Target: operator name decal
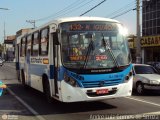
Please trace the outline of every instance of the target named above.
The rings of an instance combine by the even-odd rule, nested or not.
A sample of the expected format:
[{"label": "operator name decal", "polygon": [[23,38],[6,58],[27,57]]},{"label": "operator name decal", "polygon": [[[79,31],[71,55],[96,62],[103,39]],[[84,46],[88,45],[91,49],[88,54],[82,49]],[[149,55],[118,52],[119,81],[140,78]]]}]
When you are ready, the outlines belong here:
[{"label": "operator name decal", "polygon": [[41,58],[31,58],[31,63],[43,63],[43,59]]},{"label": "operator name decal", "polygon": [[111,69],[104,69],[100,70],[91,70],[91,72],[111,72],[113,70]]}]

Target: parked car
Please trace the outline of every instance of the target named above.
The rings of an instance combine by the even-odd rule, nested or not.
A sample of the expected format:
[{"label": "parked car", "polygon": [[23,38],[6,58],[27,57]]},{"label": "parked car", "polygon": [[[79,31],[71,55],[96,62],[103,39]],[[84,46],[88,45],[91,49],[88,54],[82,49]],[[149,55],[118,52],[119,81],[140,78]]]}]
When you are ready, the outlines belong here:
[{"label": "parked car", "polygon": [[149,89],[147,90],[160,90],[160,76],[155,68],[150,65],[142,64],[133,64],[133,73],[134,77],[133,82],[133,89],[136,90],[136,91],[138,94],[142,94],[146,91],[145,90]]}]

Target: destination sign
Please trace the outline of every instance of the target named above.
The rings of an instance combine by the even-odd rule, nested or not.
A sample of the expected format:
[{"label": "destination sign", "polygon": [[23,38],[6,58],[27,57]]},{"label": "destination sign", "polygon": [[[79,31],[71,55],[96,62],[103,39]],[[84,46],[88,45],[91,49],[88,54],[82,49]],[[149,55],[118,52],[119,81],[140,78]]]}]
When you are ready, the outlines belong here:
[{"label": "destination sign", "polygon": [[82,23],[75,23],[73,24],[69,24],[69,30],[72,31],[113,31],[117,30],[117,28],[116,24],[99,24],[101,23],[97,24],[99,23],[96,24],[92,23],[94,24],[89,23],[83,24],[85,23],[80,24]]}]

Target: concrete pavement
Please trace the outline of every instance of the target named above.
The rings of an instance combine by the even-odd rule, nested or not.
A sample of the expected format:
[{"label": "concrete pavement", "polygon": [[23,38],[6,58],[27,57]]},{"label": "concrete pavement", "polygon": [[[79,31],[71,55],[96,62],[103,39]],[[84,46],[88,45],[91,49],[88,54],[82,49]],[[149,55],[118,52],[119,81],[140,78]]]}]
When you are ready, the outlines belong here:
[{"label": "concrete pavement", "polygon": [[14,96],[12,96],[6,89],[3,94],[0,98],[0,120],[16,120],[14,119],[21,120],[36,120],[36,119],[33,114],[28,111],[21,103],[16,100]]}]

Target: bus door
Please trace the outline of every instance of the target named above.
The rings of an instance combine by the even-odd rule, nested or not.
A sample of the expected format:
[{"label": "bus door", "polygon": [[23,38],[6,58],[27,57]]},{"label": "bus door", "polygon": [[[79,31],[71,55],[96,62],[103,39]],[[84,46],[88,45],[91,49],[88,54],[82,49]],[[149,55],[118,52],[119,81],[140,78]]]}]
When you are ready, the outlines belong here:
[{"label": "bus door", "polygon": [[25,64],[26,76],[26,81],[27,85],[31,86],[31,82],[30,71],[30,61],[31,47],[31,40],[32,36],[30,34],[27,38],[27,42],[26,53],[26,58],[25,62],[26,66]]},{"label": "bus door", "polygon": [[16,46],[15,57],[16,55],[16,65],[17,77],[19,81],[20,79],[20,73],[19,75],[20,69],[20,65],[19,61],[20,63],[19,58],[19,51],[20,51],[19,47],[20,47],[18,43]]},{"label": "bus door", "polygon": [[60,55],[59,50],[60,45],[57,44],[57,33],[53,33],[53,58],[54,72],[54,87],[55,91],[54,89],[55,93],[55,96],[57,96],[58,92],[58,81],[59,77],[58,79],[59,75],[59,60],[60,62],[59,53]]},{"label": "bus door", "polygon": [[26,76],[25,78],[27,85],[31,86],[29,85],[31,85],[30,76],[30,72],[29,74],[30,68],[30,50],[27,50],[26,55],[25,66]]}]

